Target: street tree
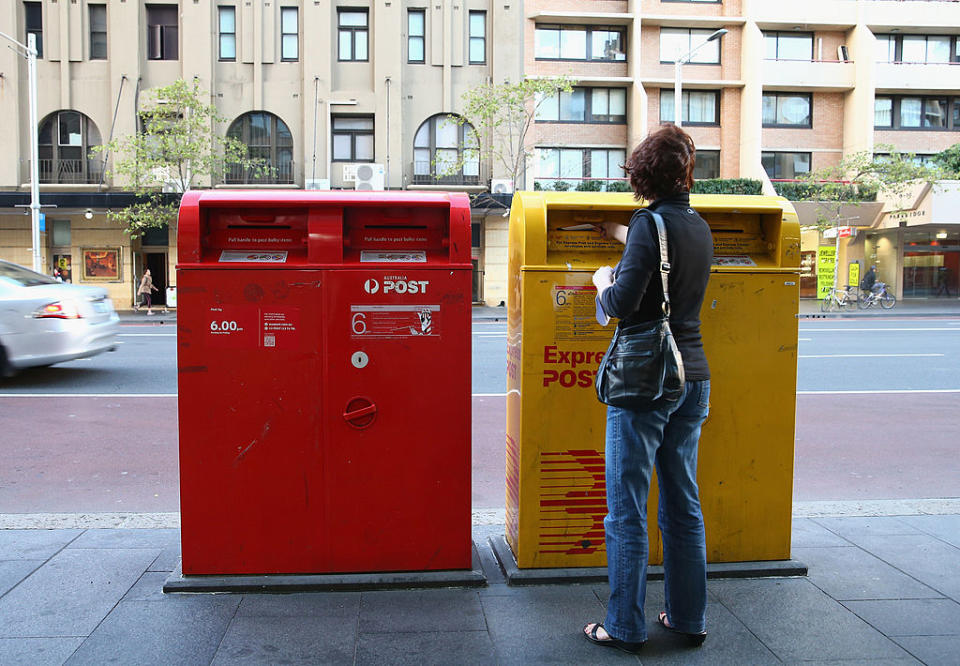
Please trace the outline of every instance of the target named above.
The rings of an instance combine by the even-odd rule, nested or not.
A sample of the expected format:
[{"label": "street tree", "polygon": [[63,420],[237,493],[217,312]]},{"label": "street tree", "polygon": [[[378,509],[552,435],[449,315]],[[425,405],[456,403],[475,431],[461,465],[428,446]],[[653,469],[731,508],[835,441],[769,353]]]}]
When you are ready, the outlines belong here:
[{"label": "street tree", "polygon": [[451,121],[461,124],[469,122],[477,133],[472,145],[466,147],[460,163],[453,167],[454,171],[461,167],[464,157],[491,161],[502,170],[503,175],[519,185],[535,150],[528,140],[529,134],[537,115],[537,111],[547,99],[560,93],[571,93],[576,80],[566,76],[552,78],[526,78],[513,84],[508,79],[502,83],[485,83],[468,90],[461,96],[463,116],[450,116]]},{"label": "street tree", "polygon": [[137,195],[135,203],[122,209],[108,211],[108,219],[121,224],[134,239],[149,229],[175,224],[180,194],[208,183],[222,173],[226,165],[249,169],[259,174],[269,169],[262,161],[249,159],[246,145],[236,139],[219,135],[213,130],[216,125],[225,121],[214,106],[205,102],[206,93],[202,91],[196,81],[190,84],[181,79],[169,85],[144,92],[144,104],[137,114],[141,125],[135,133],[119,137],[93,150],[113,156],[110,174],[118,178],[120,187]]},{"label": "street tree", "polygon": [[949,179],[960,179],[960,142],[932,156],[932,162],[941,169],[943,170],[943,177]]}]

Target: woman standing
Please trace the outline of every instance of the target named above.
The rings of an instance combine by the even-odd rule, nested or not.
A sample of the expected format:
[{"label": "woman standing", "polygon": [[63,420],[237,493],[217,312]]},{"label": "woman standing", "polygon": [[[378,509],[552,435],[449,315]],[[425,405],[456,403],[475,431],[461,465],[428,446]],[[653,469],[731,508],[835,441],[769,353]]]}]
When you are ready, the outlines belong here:
[{"label": "woman standing", "polygon": [[[648,558],[647,503],[652,469],[656,467],[660,489],[658,521],[664,542],[665,610],[659,613],[658,623],[698,646],[705,639],[706,557],[704,529],[696,479],[697,451],[702,422],[707,417],[710,388],[708,364],[702,346],[699,315],[714,253],[709,225],[690,207],[689,192],[695,160],[695,146],[685,131],[670,124],[645,139],[632,153],[625,167],[636,198],[652,201],[648,208],[664,217],[670,266],[668,285],[671,296],[670,324],[683,360],[686,378],[683,394],[677,402],[665,402],[646,412],[608,406],[605,455],[608,514],[605,523],[610,597],[604,622],[587,624],[582,631],[590,642],[636,653],[648,638],[644,612]],[[634,214],[628,227],[610,222],[600,225],[601,233],[626,244],[619,268],[603,267],[592,276],[604,312],[619,319],[621,329],[662,318],[663,292],[660,280],[660,255],[657,234],[650,215],[641,210]]]},{"label": "woman standing", "polygon": [[[143,302],[147,308],[147,315],[153,315],[152,308],[152,292],[160,290],[153,285],[150,269],[145,269],[138,291],[138,295],[142,296]],[[139,310],[139,305],[136,309]]]}]

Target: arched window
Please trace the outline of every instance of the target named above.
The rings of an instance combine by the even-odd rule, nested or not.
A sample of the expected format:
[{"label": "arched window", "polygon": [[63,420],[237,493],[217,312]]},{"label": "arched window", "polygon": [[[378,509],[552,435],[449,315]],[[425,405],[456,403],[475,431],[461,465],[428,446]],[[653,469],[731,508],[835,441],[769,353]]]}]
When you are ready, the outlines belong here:
[{"label": "arched window", "polygon": [[294,182],[293,144],[292,135],[287,125],[279,118],[272,113],[259,111],[244,114],[237,118],[228,129],[227,136],[238,140],[247,145],[249,157],[262,162],[269,169],[264,173],[237,165],[227,165],[225,179],[227,184],[286,184]]},{"label": "arched window", "polygon": [[76,111],[63,110],[48,115],[39,125],[38,143],[39,161],[39,180],[43,183],[69,184],[74,183],[99,183],[103,168],[101,159],[90,159],[90,148],[101,145],[101,136],[95,124],[85,115]]},{"label": "arched window", "polygon": [[417,130],[414,140],[414,184],[447,184],[474,185],[480,183],[480,162],[476,131],[467,121],[459,124],[446,114],[438,114],[427,119]]}]

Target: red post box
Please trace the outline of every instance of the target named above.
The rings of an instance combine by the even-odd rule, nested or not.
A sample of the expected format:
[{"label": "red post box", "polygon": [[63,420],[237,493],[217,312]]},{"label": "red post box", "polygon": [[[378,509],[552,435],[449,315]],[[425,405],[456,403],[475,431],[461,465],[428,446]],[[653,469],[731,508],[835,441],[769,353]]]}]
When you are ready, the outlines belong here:
[{"label": "red post box", "polygon": [[180,207],[178,238],[178,370],[183,574],[188,575],[415,571],[471,568],[471,339],[470,210],[467,195],[442,193],[264,192],[208,191],[185,193]]}]

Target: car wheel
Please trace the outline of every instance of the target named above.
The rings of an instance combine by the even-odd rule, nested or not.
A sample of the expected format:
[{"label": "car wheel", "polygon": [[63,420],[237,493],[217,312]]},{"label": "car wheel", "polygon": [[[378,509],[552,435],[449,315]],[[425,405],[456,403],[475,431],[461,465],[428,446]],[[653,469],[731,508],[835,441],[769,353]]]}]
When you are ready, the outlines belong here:
[{"label": "car wheel", "polygon": [[0,346],[0,379],[12,377],[15,373],[15,369],[9,361],[4,347]]}]

